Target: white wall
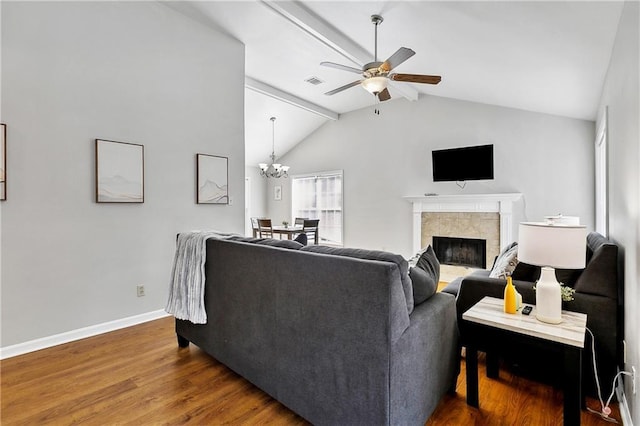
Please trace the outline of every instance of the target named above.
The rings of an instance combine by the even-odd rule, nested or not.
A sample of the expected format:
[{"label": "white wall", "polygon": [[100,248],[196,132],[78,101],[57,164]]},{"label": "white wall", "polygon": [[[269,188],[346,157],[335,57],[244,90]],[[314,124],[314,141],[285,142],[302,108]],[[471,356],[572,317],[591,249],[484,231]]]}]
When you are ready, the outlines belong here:
[{"label": "white wall", "polygon": [[[624,273],[625,323],[625,338],[627,345],[627,371],[634,365],[640,373],[640,311],[637,307],[640,303],[640,173],[638,169],[640,162],[640,140],[639,119],[640,115],[639,54],[639,21],[640,9],[638,1],[627,1],[624,6],[600,103],[600,112],[608,105],[608,113],[609,223],[610,237],[620,245]],[[625,392],[634,425],[640,424],[640,391],[633,396],[630,379],[625,379]],[[636,383],[640,387],[640,378],[636,377]]]},{"label": "white wall", "polygon": [[[585,121],[432,96],[427,96],[414,103],[401,99],[382,104],[380,116],[374,115],[373,107],[341,115],[340,120],[326,124],[282,158],[282,162],[291,165],[292,174],[344,169],[344,246],[390,250],[407,256],[412,254],[412,207],[402,196],[421,196],[425,193],[452,194],[516,192],[524,193],[526,219],[539,221],[546,215],[560,213],[580,216],[582,223],[590,228],[594,227],[594,203],[593,154],[594,122]],[[431,150],[481,144],[494,143],[495,179],[491,181],[469,181],[463,190],[452,182],[432,182]],[[282,202],[269,200],[269,215],[277,221],[290,217],[290,183],[285,181]]]},{"label": "white wall", "polygon": [[248,212],[246,220],[251,217],[267,217],[267,195],[266,191],[267,187],[266,179],[260,176],[260,171],[258,167],[247,166],[245,170],[245,174],[250,180],[250,203],[248,208]]},{"label": "white wall", "polygon": [[[177,232],[186,230],[209,229],[243,232],[244,199],[244,45],[191,20],[156,2],[2,2],[2,121],[8,125],[9,199],[2,205],[2,347],[164,308]],[[139,143],[145,146],[145,204],[95,204],[94,199],[94,138]],[[229,156],[229,186],[234,206],[195,205],[195,153]],[[146,297],[136,298],[137,284],[146,285]]]}]

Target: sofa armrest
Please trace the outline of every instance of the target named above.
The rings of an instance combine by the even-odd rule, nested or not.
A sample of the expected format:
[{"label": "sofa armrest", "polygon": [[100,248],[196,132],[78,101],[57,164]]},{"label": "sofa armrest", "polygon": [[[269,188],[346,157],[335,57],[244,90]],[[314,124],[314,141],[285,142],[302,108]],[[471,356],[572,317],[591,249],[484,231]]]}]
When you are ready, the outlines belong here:
[{"label": "sofa armrest", "polygon": [[456,380],[460,369],[460,365],[455,300],[451,294],[437,293],[423,303],[416,306],[410,317],[411,323],[398,341],[394,343],[391,352],[390,379],[391,385],[390,400],[391,420],[388,424],[397,425],[424,425],[446,392],[455,388]]},{"label": "sofa armrest", "polygon": [[[504,295],[504,289],[507,282],[503,279],[471,275],[463,279],[458,293],[456,305],[458,316],[461,319],[463,313],[469,309],[484,297],[487,296],[503,299]],[[533,289],[534,283],[526,281],[512,280],[517,291],[522,295],[523,303],[535,304],[535,292]]]}]

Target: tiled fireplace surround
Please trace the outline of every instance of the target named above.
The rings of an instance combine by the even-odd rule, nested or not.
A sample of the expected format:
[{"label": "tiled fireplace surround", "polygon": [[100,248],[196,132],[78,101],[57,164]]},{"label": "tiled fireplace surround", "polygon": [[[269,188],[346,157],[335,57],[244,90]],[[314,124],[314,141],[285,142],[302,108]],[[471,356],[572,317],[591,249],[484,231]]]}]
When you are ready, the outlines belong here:
[{"label": "tiled fireplace surround", "polygon": [[413,204],[413,247],[415,252],[432,243],[432,236],[471,238],[486,239],[486,265],[490,268],[500,249],[513,241],[516,234],[518,221],[514,219],[514,206],[523,196],[518,193],[498,194],[439,195],[420,197],[407,197],[406,199]]}]

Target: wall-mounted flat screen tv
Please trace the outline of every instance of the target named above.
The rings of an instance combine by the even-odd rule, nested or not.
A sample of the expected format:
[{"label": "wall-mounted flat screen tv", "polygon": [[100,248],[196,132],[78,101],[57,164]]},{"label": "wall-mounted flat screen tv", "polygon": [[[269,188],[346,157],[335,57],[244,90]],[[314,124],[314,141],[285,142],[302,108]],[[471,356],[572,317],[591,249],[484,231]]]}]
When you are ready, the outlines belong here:
[{"label": "wall-mounted flat screen tv", "polygon": [[434,182],[478,180],[488,180],[494,178],[493,154],[493,144],[482,145],[432,151],[432,158],[433,178]]}]

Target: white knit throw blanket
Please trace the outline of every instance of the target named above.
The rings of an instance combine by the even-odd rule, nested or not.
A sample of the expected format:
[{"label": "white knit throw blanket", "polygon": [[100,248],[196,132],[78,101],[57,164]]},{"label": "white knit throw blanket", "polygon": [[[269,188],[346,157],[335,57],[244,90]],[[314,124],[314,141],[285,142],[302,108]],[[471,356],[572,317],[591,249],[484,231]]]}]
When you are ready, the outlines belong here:
[{"label": "white knit throw blanket", "polygon": [[179,234],[174,259],[170,281],[169,296],[165,311],[178,319],[187,320],[197,324],[207,324],[207,316],[204,304],[204,297],[206,250],[206,242],[208,238],[227,239],[238,234],[223,233],[216,231],[192,231]]}]

